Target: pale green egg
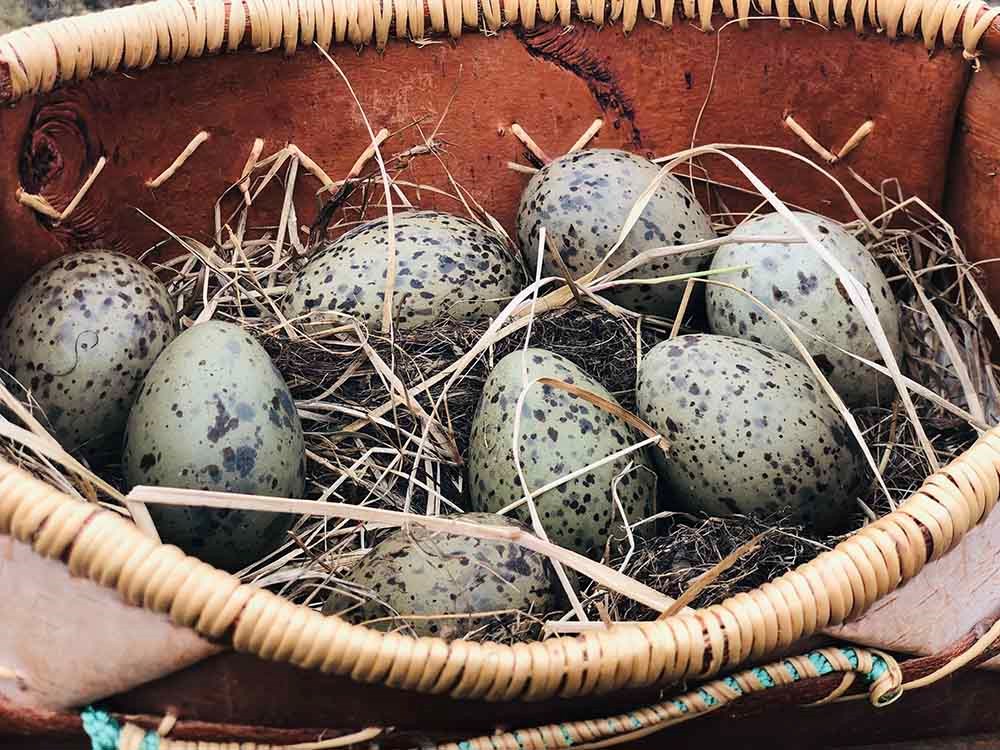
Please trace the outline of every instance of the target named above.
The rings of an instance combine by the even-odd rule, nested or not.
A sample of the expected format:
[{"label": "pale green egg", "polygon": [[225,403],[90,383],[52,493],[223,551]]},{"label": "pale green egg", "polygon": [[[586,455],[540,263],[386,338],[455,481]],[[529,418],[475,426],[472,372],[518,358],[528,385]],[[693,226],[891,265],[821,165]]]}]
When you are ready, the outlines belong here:
[{"label": "pale green egg", "polygon": [[[304,442],[301,424],[290,392],[264,349],[246,332],[234,324],[212,321],[197,324],[177,337],[158,358],[149,373],[129,417],[123,460],[126,482],[131,487],[139,484],[300,498],[304,488]],[[164,542],[171,543],[206,562],[228,570],[237,570],[255,561],[281,544],[295,517],[290,515],[248,511],[149,505],[154,522]]]}]

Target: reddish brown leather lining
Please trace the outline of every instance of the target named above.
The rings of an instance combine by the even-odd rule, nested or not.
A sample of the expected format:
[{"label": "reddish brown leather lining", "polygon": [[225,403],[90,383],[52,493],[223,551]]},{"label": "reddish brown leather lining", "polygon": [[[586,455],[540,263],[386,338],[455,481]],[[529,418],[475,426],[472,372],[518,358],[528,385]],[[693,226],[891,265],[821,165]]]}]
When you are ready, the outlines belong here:
[{"label": "reddish brown leather lining", "polygon": [[[979,261],[1000,257],[1000,107],[1000,66],[994,61],[987,61],[972,78],[957,125],[946,202],[947,212],[972,259]],[[995,306],[1000,300],[1000,264],[993,262],[980,266],[987,277],[988,289]]]},{"label": "reddish brown leather lining", "polygon": [[[566,149],[596,116],[608,123],[594,144],[626,147],[656,156],[690,145],[693,124],[709,90],[717,44],[721,45],[715,84],[697,135],[698,143],[719,141],[778,145],[811,155],[799,139],[780,124],[788,112],[831,150],[837,150],[863,121],[873,118],[876,130],[846,161],[872,182],[898,176],[906,190],[939,205],[955,116],[969,70],[959,51],[941,51],[931,59],[914,39],[895,43],[858,37],[853,31],[798,27],[785,31],[772,22],[756,22],[746,32],[734,25],[712,37],[682,23],[669,32],[643,22],[626,38],[619,29],[577,25],[571,33],[551,27],[524,34],[506,31],[491,39],[469,33],[458,42],[423,47],[393,42],[384,56],[339,47],[334,54],[355,87],[374,126],[396,130],[423,116],[429,130],[456,94],[440,134],[449,144],[446,162],[457,180],[509,227],[525,177],[505,169],[505,161],[519,157],[520,144],[503,130],[518,121],[552,154]],[[0,297],[11,292],[39,262],[70,249],[103,244],[139,253],[165,235],[136,212],[139,207],[173,230],[202,237],[211,231],[214,199],[237,178],[255,136],[266,137],[268,153],[292,140],[336,178],[345,174],[369,139],[339,77],[315,52],[303,51],[295,56],[239,54],[158,66],[133,76],[113,75],[20,103],[0,116],[0,140],[9,156],[0,163],[0,230],[7,243],[7,271],[0,283]],[[818,174],[770,155],[745,153],[746,161],[785,198],[843,218],[847,208]],[[110,163],[66,225],[55,229],[13,200],[20,179],[62,209],[102,153]],[[145,187],[202,128],[213,136],[169,182],[155,192]],[[446,187],[441,166],[425,156],[405,178]],[[299,220],[312,219],[314,181],[304,180]],[[415,134],[391,140],[384,149],[390,154],[414,144]],[[867,210],[878,212],[880,201],[857,190]],[[732,168],[712,169],[720,179],[734,179]],[[274,208],[281,198],[277,184],[267,197]],[[844,164],[832,170],[841,180],[850,181]],[[430,200],[453,210],[455,203]],[[733,208],[748,203],[735,197]]]}]

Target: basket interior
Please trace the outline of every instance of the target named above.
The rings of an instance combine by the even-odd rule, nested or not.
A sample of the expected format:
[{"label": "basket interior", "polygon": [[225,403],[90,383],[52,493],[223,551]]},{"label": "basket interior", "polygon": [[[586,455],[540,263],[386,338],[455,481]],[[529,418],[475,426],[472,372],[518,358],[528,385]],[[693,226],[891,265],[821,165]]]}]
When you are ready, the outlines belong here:
[{"label": "basket interior", "polygon": [[[334,56],[352,85],[371,126],[395,131],[448,116],[440,137],[448,146],[447,168],[432,159],[413,163],[415,183],[447,186],[450,174],[511,231],[524,176],[506,168],[506,161],[524,161],[521,144],[510,133],[517,122],[553,153],[562,153],[596,117],[606,122],[594,144],[661,156],[697,143],[763,144],[815,156],[784,123],[789,114],[823,145],[836,152],[866,120],[875,123],[871,135],[847,158],[828,168],[839,180],[850,181],[852,169],[879,187],[881,179],[898,178],[903,192],[961,213],[966,204],[947,199],[956,123],[968,85],[969,67],[959,51],[942,51],[930,58],[918,43],[863,38],[848,30],[826,31],[808,26],[787,30],[770,23],[727,27],[712,38],[684,23],[669,32],[643,22],[626,37],[617,29],[540,27],[534,30],[506,30],[493,37],[468,35],[460,44],[410,45],[392,42],[384,55],[339,48]],[[31,97],[0,113],[0,138],[11,156],[0,163],[0,227],[8,241],[8,272],[0,283],[0,300],[5,300],[32,270],[51,258],[73,250],[101,247],[137,254],[161,241],[164,225],[177,233],[203,237],[213,222],[214,199],[236,181],[255,137],[275,147],[290,142],[333,174],[345,174],[370,141],[369,131],[341,77],[317,54],[302,52],[290,58],[274,52],[264,55],[244,53],[159,66],[137,74],[114,73]],[[851,217],[850,205],[816,169],[758,151],[745,153],[745,162],[788,203],[844,219]],[[33,212],[15,199],[16,185],[61,207],[75,194],[103,155],[108,164],[69,219],[58,223]],[[713,176],[734,186],[719,192],[732,211],[751,209],[758,201],[740,191],[746,183],[730,164],[709,159]],[[721,632],[687,619],[677,632],[715,637],[716,652],[701,645],[695,673],[722,667]],[[210,137],[165,185],[152,190],[145,183],[165,168],[200,130]],[[314,220],[318,203],[310,186],[295,195],[301,223]],[[878,214],[882,207],[879,192],[860,190],[855,194],[866,213]],[[283,196],[278,191],[261,199],[278,216]],[[424,206],[455,209],[449,201],[428,195]],[[611,638],[601,643],[605,656],[618,648]],[[603,681],[611,688],[630,675]]]},{"label": "basket interior", "polygon": [[[816,156],[783,122],[789,114],[825,147],[835,152],[869,119],[875,130],[845,161],[829,169],[839,180],[850,181],[849,168],[873,182],[897,177],[905,192],[941,206],[953,133],[970,68],[958,50],[940,50],[931,58],[916,41],[890,43],[843,29],[824,30],[807,24],[788,29],[758,21],[745,30],[732,23],[712,37],[685,23],[667,32],[651,23],[640,23],[627,37],[617,28],[539,26],[535,30],[507,29],[494,36],[466,35],[457,45],[444,42],[420,46],[392,41],[383,54],[337,46],[333,55],[352,85],[373,128],[395,132],[419,124],[429,130],[447,112],[440,139],[447,144],[447,166],[453,177],[510,230],[525,176],[507,169],[504,162],[522,160],[522,145],[510,133],[516,122],[553,154],[564,152],[596,117],[606,122],[592,146],[625,148],[651,156],[663,156],[698,142],[772,145]],[[265,138],[269,151],[291,142],[332,174],[345,174],[371,139],[342,77],[313,49],[295,55],[242,53],[197,59],[134,73],[115,72],[24,99],[0,114],[0,133],[7,156],[0,165],[0,226],[7,241],[8,272],[0,284],[0,300],[41,263],[68,250],[102,247],[138,254],[163,239],[163,231],[139,211],[180,234],[202,235],[213,225],[214,199],[237,180],[255,138]],[[739,156],[786,201],[845,220],[851,208],[815,169],[749,151]],[[62,208],[75,195],[103,154],[109,163],[70,217],[59,224],[34,212],[14,199],[18,185]],[[168,166],[199,130],[211,137],[168,182],[153,190],[144,184]],[[413,178],[424,184],[448,186],[442,165],[430,158],[413,162]],[[318,203],[305,183],[296,198],[300,221],[310,223]],[[747,185],[730,165],[708,163],[717,179]],[[858,199],[867,212],[881,211],[879,196],[860,189]],[[756,201],[734,192],[726,198],[735,211]],[[427,205],[454,210],[453,202],[425,195]],[[279,211],[283,196],[277,191],[261,197]]]}]

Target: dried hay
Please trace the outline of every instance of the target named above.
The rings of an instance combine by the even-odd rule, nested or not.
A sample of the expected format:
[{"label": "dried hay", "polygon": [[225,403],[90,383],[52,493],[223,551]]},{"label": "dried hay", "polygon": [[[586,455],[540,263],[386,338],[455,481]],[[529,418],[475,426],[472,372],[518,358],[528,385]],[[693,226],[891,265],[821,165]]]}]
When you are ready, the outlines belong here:
[{"label": "dried hay", "polygon": [[[345,181],[335,182],[293,144],[263,159],[257,146],[240,180],[217,204],[214,242],[209,245],[165,231],[164,245],[180,246],[181,255],[160,265],[185,325],[215,317],[241,323],[261,341],[290,385],[307,433],[308,483],[305,497],[424,516],[462,510],[463,470],[458,458],[465,452],[477,399],[493,362],[526,343],[562,354],[598,379],[631,410],[638,357],[657,342],[700,324],[691,317],[676,321],[640,317],[593,294],[621,280],[621,270],[574,279],[539,279],[495,321],[442,321],[412,330],[366,331],[345,318],[307,326],[283,319],[276,304],[289,280],[324,237],[385,211],[419,205],[416,195],[431,192],[452,197],[457,209],[492,228],[500,227],[457,182],[444,189],[405,181],[415,159],[445,159],[435,131],[389,160],[379,150],[388,135],[372,133],[378,169],[367,168],[362,158]],[[933,471],[970,445],[981,427],[1000,421],[1000,395],[984,321],[999,324],[950,228],[923,204],[882,194],[886,212],[875,219],[860,218],[852,227],[867,241],[893,282],[902,310],[906,352],[901,372],[915,397],[853,411],[857,432],[872,457],[852,528],[889,511]],[[692,606],[701,606],[754,587],[807,560],[837,541],[836,537],[816,539],[780,518],[702,518],[666,511],[651,519],[632,519],[633,525],[656,524],[657,536],[636,542],[625,557],[603,561],[642,586],[677,598],[702,575]],[[303,517],[281,549],[242,573],[244,578],[304,604],[320,607],[332,589],[346,590],[343,575],[384,533],[387,523],[332,517]],[[28,394],[6,395],[0,453],[74,495],[124,511],[114,466],[104,473],[107,484],[65,455],[46,433]],[[510,641],[585,628],[586,622],[631,621],[657,618],[659,611],[639,602],[629,586],[581,576],[565,612],[531,613],[505,611],[480,614],[481,624],[469,637]],[[291,198],[297,181],[311,175],[320,179],[327,198],[316,226],[300,228]],[[278,227],[253,228],[254,200],[268,189],[284,192],[284,207]],[[731,148],[693,149],[667,162],[671,169],[684,165],[692,176],[698,157],[706,153],[729,155]],[[731,227],[739,217],[724,211],[715,217],[720,228]],[[776,207],[785,207],[752,177],[751,184]],[[703,277],[689,283],[689,290],[712,280]],[[704,251],[706,243],[679,251]],[[874,189],[858,177],[862,190]]]}]

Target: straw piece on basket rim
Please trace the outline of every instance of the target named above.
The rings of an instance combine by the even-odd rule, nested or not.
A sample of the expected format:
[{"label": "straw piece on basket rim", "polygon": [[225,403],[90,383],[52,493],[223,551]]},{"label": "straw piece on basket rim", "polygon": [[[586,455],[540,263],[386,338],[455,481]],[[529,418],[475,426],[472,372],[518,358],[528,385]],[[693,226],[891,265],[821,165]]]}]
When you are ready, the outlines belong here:
[{"label": "straw piece on basket rim", "polygon": [[334,186],[334,182],[318,163],[311,158],[297,146],[291,143],[289,147],[293,152],[296,155],[303,167],[317,178],[322,183],[324,188],[330,188]]},{"label": "straw piece on basket rim", "polygon": [[556,560],[599,583],[660,613],[673,604],[673,599],[611,568],[577,553],[543,540],[529,532],[511,528],[481,525],[458,519],[413,514],[333,502],[320,502],[275,497],[146,486],[137,486],[126,496],[129,501],[158,505],[236,509],[341,518],[363,522],[372,521],[396,528],[413,523],[438,531],[513,543]]},{"label": "straw piece on basket rim", "polygon": [[873,120],[867,120],[858,128],[841,148],[835,156],[838,161],[843,159],[862,143],[874,130],[875,124]]},{"label": "straw piece on basket rim", "polygon": [[690,605],[700,593],[743,557],[759,548],[761,539],[768,533],[763,531],[735,549],[710,568],[692,580],[670,608],[661,613],[657,619],[661,621],[681,612]]},{"label": "straw piece on basket rim", "polygon": [[[374,136],[371,142],[361,154],[352,166],[348,173],[348,180],[359,177],[366,164],[375,156],[376,151],[390,136],[390,131],[386,128],[382,128]],[[329,184],[334,185],[332,179]]]},{"label": "straw piece on basket rim", "polygon": [[148,509],[144,503],[134,501],[126,500],[125,504],[137,528],[148,536],[157,543],[162,543],[161,539]]},{"label": "straw piece on basket rim", "polygon": [[242,170],[238,183],[239,189],[244,197],[244,202],[246,206],[250,206],[252,202],[249,189],[250,177],[256,167],[265,143],[264,139],[259,137],[254,140],[250,153]]},{"label": "straw piece on basket rim", "polygon": [[589,143],[599,132],[602,128],[604,123],[603,119],[599,118],[594,120],[584,133],[580,137],[568,150],[566,154],[574,153],[586,147]]},{"label": "straw piece on basket rim", "polygon": [[511,125],[510,130],[513,135],[521,142],[536,159],[544,165],[549,163],[553,160],[548,155],[521,126],[516,122]]},{"label": "straw piece on basket rim", "polygon": [[58,221],[62,214],[50,204],[43,196],[27,192],[20,187],[18,187],[14,196],[18,202],[37,212],[54,220]]},{"label": "straw piece on basket rim", "polygon": [[79,205],[107,164],[106,156],[101,156],[96,163],[88,178],[67,205],[61,212],[54,208],[48,200],[41,195],[28,193],[18,186],[15,196],[19,202],[48,217],[53,219],[58,223],[67,220]]},{"label": "straw piece on basket rim", "polygon": [[98,160],[93,170],[79,190],[67,206],[62,212],[59,219],[60,222],[65,220],[70,216],[80,203],[106,165],[107,161],[106,157],[102,155]]},{"label": "straw piece on basket rim", "polygon": [[783,124],[796,135],[825,162],[832,164],[837,161],[837,156],[823,146],[801,125],[797,122],[790,113],[783,120]]},{"label": "straw piece on basket rim", "polygon": [[154,189],[160,187],[176,173],[199,147],[210,138],[210,133],[204,129],[194,136],[188,144],[169,166],[164,171],[154,178],[146,182],[146,186]]}]

